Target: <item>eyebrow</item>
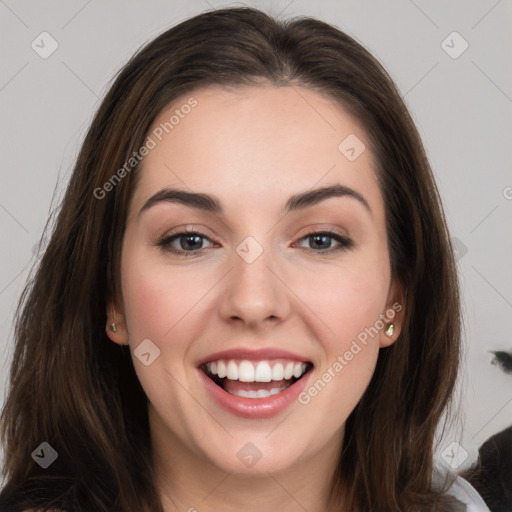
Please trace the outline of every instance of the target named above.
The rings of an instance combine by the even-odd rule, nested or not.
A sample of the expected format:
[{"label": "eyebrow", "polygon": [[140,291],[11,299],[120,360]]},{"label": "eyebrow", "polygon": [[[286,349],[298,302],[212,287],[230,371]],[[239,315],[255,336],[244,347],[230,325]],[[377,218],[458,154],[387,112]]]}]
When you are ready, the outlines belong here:
[{"label": "eyebrow", "polygon": [[[218,215],[223,213],[221,201],[215,196],[202,193],[194,193],[175,188],[164,188],[149,198],[144,204],[138,214],[138,217],[145,211],[157,204],[164,202],[176,203]],[[317,204],[332,197],[348,197],[356,199],[362,205],[371,213],[371,209],[365,198],[358,192],[352,188],[340,185],[332,185],[299,193],[292,196],[288,199],[283,209],[284,213],[287,213],[303,209]]]}]

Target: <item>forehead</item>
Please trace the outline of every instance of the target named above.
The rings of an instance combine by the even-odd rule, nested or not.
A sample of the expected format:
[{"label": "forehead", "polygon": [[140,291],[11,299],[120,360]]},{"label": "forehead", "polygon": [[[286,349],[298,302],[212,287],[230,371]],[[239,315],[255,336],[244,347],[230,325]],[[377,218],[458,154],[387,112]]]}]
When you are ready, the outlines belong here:
[{"label": "forehead", "polygon": [[200,89],[177,99],[159,114],[148,133],[155,145],[144,158],[139,169],[140,174],[132,203],[134,208],[141,206],[144,200],[162,188],[173,186],[196,192],[210,193],[220,198],[228,211],[230,204],[235,211],[264,205],[266,208],[281,207],[284,200],[293,193],[332,184],[339,184],[363,192],[372,209],[382,213],[382,201],[376,179],[375,166],[367,138],[360,123],[332,99],[311,90],[296,86],[274,87],[246,86],[230,90],[217,87]]}]

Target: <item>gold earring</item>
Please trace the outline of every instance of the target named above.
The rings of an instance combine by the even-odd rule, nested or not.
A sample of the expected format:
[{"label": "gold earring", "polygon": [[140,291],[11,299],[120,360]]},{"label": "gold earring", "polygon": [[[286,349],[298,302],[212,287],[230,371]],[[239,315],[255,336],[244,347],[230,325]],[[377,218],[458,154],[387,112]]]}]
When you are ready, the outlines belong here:
[{"label": "gold earring", "polygon": [[392,336],[394,332],[394,324],[390,324],[387,328],[385,332],[385,333],[388,337],[392,337]]},{"label": "gold earring", "polygon": [[117,333],[117,329],[116,324],[115,322],[112,322],[109,327],[111,332],[116,333]]}]

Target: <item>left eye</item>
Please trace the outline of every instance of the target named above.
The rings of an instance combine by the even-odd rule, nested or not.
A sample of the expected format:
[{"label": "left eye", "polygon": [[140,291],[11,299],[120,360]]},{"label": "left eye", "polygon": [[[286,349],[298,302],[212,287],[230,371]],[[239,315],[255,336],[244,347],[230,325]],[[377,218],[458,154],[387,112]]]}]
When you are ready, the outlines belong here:
[{"label": "left eye", "polygon": [[[311,252],[329,252],[351,248],[353,244],[351,239],[334,232],[314,232],[316,233],[311,233],[301,238],[300,240],[311,241],[315,247],[306,249]],[[333,248],[330,243],[334,239],[339,245]]]}]

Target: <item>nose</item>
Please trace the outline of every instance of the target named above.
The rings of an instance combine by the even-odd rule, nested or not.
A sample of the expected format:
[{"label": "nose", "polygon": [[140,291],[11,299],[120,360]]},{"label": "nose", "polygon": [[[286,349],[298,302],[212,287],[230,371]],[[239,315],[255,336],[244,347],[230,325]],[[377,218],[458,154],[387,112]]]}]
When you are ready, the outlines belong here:
[{"label": "nose", "polygon": [[283,322],[290,312],[290,304],[286,286],[279,274],[272,256],[272,251],[266,247],[254,260],[240,256],[243,252],[233,254],[232,261],[233,268],[223,281],[223,288],[219,308],[222,318],[228,322],[243,324],[252,329],[259,329],[269,325]]}]

